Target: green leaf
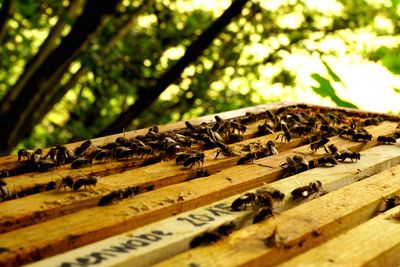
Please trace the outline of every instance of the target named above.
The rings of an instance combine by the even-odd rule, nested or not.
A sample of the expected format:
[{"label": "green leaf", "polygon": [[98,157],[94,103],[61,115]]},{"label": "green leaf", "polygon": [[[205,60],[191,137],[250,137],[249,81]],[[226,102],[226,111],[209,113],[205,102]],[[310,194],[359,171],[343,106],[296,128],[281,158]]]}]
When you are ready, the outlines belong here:
[{"label": "green leaf", "polygon": [[315,73],[314,72],[311,76],[315,81],[319,83],[319,87],[312,87],[313,91],[317,94],[323,97],[329,97],[336,105],[344,107],[354,108],[358,108],[357,106],[351,103],[341,99],[337,94],[330,81],[319,74]]},{"label": "green leaf", "polygon": [[330,67],[323,59],[322,62],[326,69],[328,73],[335,82],[342,82],[340,83],[344,84],[343,82],[340,78]]}]

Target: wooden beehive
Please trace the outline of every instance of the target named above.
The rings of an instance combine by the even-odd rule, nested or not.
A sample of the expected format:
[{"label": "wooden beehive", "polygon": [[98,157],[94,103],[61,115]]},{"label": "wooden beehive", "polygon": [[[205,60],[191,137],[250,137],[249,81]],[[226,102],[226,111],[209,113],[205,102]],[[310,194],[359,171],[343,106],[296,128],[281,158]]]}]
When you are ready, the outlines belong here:
[{"label": "wooden beehive", "polygon": [[[91,140],[93,144],[82,154],[94,158],[92,166],[73,169],[67,164],[41,172],[26,168],[26,159],[16,162],[16,155],[0,158],[1,169],[9,171],[4,180],[8,184],[2,187],[0,207],[0,266],[14,266],[26,264],[33,266],[145,266],[156,264],[160,266],[256,266],[361,265],[392,266],[400,264],[400,207],[386,208],[390,198],[400,194],[400,149],[398,144],[389,141],[398,137],[397,128],[400,117],[352,110],[288,103],[278,103],[253,107],[217,114],[223,120],[217,125],[214,115],[190,120],[193,130],[182,122],[159,127],[153,138],[160,136],[179,139],[176,134],[192,134],[193,145],[182,142],[171,153],[167,139],[157,151],[157,142],[152,143],[153,151],[140,153],[131,147],[128,153],[117,159],[115,153],[107,159],[97,160],[93,151],[102,145],[115,142],[118,137],[127,139],[155,134],[146,129]],[[263,205],[256,201],[250,201],[234,211],[230,205],[246,193],[260,192],[257,188],[277,189],[286,195],[282,201],[272,200],[273,215],[257,223],[252,223]],[[99,178],[96,186],[74,190],[60,186],[62,178],[69,176],[75,179],[95,175]],[[175,154],[190,151],[205,152],[204,165],[199,160],[186,167],[175,163]],[[287,165],[287,160],[299,155],[308,162],[315,160],[317,167],[310,169]],[[227,150],[207,147],[211,141],[195,135],[194,132],[210,137],[214,143],[221,136],[228,145]],[[325,148],[309,144],[312,136],[322,139],[322,135],[330,139]],[[329,155],[339,163],[324,165],[316,159]],[[272,139],[279,153],[271,155],[264,145]],[[99,200],[113,192],[114,201],[98,207]],[[237,166],[238,160],[247,154],[263,150],[265,154],[259,153]],[[341,157],[337,154],[345,155],[346,150],[360,154],[360,160]],[[274,133],[260,132],[260,125],[270,125]],[[288,127],[291,136],[275,130],[283,127],[282,122]],[[310,129],[295,128],[313,122],[317,123]],[[332,143],[340,150],[336,155],[328,147]],[[387,136],[388,143],[378,142],[378,136]],[[303,187],[298,198],[292,196],[292,192]],[[317,181],[321,183],[321,189],[308,186]],[[65,146],[72,150],[81,144],[76,143]],[[358,130],[361,138],[356,137],[349,129]],[[220,226],[230,226],[230,231],[222,231]],[[195,240],[200,244],[193,249]],[[229,131],[236,134],[228,136]]]}]

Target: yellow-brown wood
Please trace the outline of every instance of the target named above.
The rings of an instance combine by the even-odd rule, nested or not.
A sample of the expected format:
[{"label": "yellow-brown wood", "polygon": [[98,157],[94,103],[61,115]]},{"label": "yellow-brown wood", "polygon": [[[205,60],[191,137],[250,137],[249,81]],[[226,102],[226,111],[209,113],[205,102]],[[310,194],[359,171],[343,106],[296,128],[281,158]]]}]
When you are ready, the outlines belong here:
[{"label": "yellow-brown wood", "polygon": [[[282,262],[287,259],[318,245],[335,235],[347,230],[367,220],[374,215],[381,204],[383,198],[400,192],[400,185],[398,181],[400,177],[400,166],[396,166],[377,175],[372,176],[362,181],[355,183],[289,210],[271,219],[235,232],[229,236],[213,245],[197,248],[160,263],[155,266],[188,266],[192,265],[203,266],[272,266]],[[268,247],[264,242],[273,233],[276,228],[278,243],[273,247]]]},{"label": "yellow-brown wood", "polygon": [[[204,232],[234,221],[238,228],[244,227],[251,223],[253,216],[248,216],[255,212],[250,209],[238,212],[214,208],[223,206],[228,207],[240,195],[236,195],[211,204],[152,223],[120,235],[115,236],[60,255],[47,260],[38,262],[34,267],[60,266],[64,263],[73,263],[81,259],[89,261],[96,261],[92,253],[104,253],[101,263],[96,264],[100,267],[115,265],[122,266],[147,266],[168,258],[185,251],[189,248],[189,241]],[[341,164],[334,168],[317,168],[269,184],[274,188],[284,192],[287,197],[279,206],[275,205],[274,211],[278,214],[299,204],[290,200],[290,192],[300,184],[304,185],[314,181],[316,176],[322,182],[324,190],[331,192],[382,171],[400,163],[400,148],[396,146],[378,146],[362,152],[364,160],[351,164]],[[129,254],[125,253],[119,253],[107,254],[107,250],[116,246],[124,248],[123,244],[129,248],[126,244],[135,236],[140,236],[150,232],[155,229],[171,234],[145,246],[139,246],[135,249],[129,250]],[[220,212],[210,212],[210,207]],[[204,220],[193,220],[199,218]]]},{"label": "yellow-brown wood", "polygon": [[400,259],[400,222],[392,216],[400,212],[400,207],[396,207],[328,241],[313,249],[279,265],[280,267],[301,266],[344,266],[348,265],[355,266],[398,266]]}]

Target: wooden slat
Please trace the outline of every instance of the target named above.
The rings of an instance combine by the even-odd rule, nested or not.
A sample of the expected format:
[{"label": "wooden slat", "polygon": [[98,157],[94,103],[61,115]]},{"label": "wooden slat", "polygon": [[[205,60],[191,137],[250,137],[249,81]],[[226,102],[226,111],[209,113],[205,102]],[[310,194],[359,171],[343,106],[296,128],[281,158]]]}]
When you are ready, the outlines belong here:
[{"label": "wooden slat", "polygon": [[[79,259],[90,262],[98,260],[97,266],[147,266],[188,250],[190,241],[195,237],[203,232],[216,228],[223,224],[233,221],[240,227],[247,225],[246,221],[250,218],[252,210],[245,210],[238,212],[233,212],[229,209],[230,203],[240,195],[236,195],[206,206],[168,218],[139,228],[135,230],[88,245],[30,265],[34,267],[57,266],[65,266],[69,262],[72,266],[79,263]],[[311,170],[270,184],[271,186],[284,192],[289,195],[291,190],[299,186],[298,183],[307,184],[320,176],[325,189],[331,192],[352,183],[400,163],[399,147],[393,146],[379,146],[363,151],[363,160],[353,164],[342,164],[334,168],[320,168]],[[142,246],[129,246],[130,240],[134,239],[140,244],[137,240],[146,241],[141,238],[132,238],[147,235],[153,236],[152,242],[148,242]],[[274,210],[278,213],[283,212],[294,205],[287,197],[280,207]],[[157,231],[168,234],[154,237],[151,231]]]},{"label": "wooden slat", "polygon": [[[194,249],[165,261],[155,266],[272,266],[282,262],[286,259],[303,252],[308,249],[316,246],[330,238],[367,220],[373,216],[382,202],[382,197],[387,197],[400,192],[400,186],[398,182],[400,170],[400,166],[397,166],[355,183],[289,210],[271,219],[235,232],[223,240],[213,245]],[[264,244],[264,240],[272,234],[276,227],[277,234],[282,240],[281,246],[269,248]]]},{"label": "wooden slat", "polygon": [[351,264],[351,266],[398,266],[400,259],[400,222],[391,216],[400,213],[400,207],[396,207],[348,231],[343,234],[328,241],[315,248],[308,251],[280,265],[281,267],[300,266],[343,266]]}]

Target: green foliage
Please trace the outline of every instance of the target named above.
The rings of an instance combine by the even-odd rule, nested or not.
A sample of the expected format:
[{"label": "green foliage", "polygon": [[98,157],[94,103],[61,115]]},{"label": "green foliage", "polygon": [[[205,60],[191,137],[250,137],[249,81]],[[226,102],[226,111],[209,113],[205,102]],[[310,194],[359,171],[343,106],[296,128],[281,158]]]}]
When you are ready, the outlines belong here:
[{"label": "green foliage", "polygon": [[[400,59],[399,46],[360,47],[358,33],[371,30],[378,38],[386,33],[376,30],[373,19],[379,15],[391,21],[394,26],[390,35],[399,34],[400,28],[397,11],[400,0],[391,0],[390,7],[363,0],[341,0],[335,2],[341,11],[327,12],[308,5],[306,1],[278,1],[278,9],[265,1],[251,1],[245,7],[242,14],[229,25],[195,62],[188,67],[177,81],[164,92],[161,97],[132,123],[131,128],[148,126],[264,103],[283,100],[286,89],[301,87],[296,70],[285,62],[291,55],[326,56],[336,57],[339,53],[335,46],[324,45],[327,40],[342,41],[346,47],[345,53],[380,62],[396,75],[400,73]],[[209,25],[218,17],[212,10],[182,8],[182,3],[186,7],[191,5],[191,0],[157,0],[141,14],[137,23],[106,52],[102,51],[130,18],[135,9],[143,1],[131,0],[118,15],[111,18],[76,61],[89,70],[70,88],[69,92],[35,130],[31,138],[25,144],[42,144],[46,146],[78,139],[90,138],[113,121],[120,113],[137,100],[145,96],[166,70],[176,63],[187,46]],[[48,1],[18,0],[17,9],[11,20],[9,30],[0,50],[0,98],[11,87],[23,70],[24,63],[34,55],[58,18],[65,13],[67,1]],[[338,106],[358,108],[348,100],[343,100],[335,89],[336,83],[345,86],[343,81],[325,61],[321,60],[328,77],[316,72],[310,76],[319,85],[312,87],[312,91],[323,98],[329,98]],[[273,86],[282,90],[281,97],[271,91]],[[73,27],[74,19],[66,17],[67,25]],[[73,70],[64,77],[62,84],[67,82]],[[297,15],[284,23],[280,23],[289,15]]]}]

